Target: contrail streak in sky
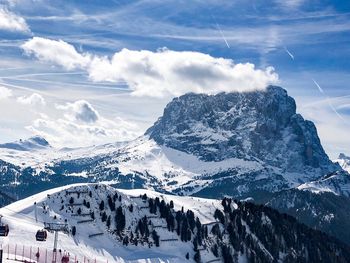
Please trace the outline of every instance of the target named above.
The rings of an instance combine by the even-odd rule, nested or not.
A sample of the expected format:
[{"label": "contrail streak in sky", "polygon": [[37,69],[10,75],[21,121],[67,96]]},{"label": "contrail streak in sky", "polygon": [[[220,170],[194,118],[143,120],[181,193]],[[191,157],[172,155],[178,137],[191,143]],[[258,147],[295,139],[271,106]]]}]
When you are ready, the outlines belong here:
[{"label": "contrail streak in sky", "polygon": [[216,26],[222,37],[227,47],[230,48],[230,46],[225,37],[225,36],[222,31],[214,16],[211,17],[214,19]]},{"label": "contrail streak in sky", "polygon": [[293,54],[285,47],[284,48],[284,49],[286,52],[291,58],[292,59],[294,60],[295,59]]},{"label": "contrail streak in sky", "polygon": [[324,94],[324,91],[323,90],[317,82],[313,79],[312,80],[322,94]]},{"label": "contrail streak in sky", "polygon": [[318,83],[313,79],[312,80],[317,87],[320,92],[321,93],[326,96],[327,102],[329,106],[332,110],[341,120],[346,121],[338,112],[334,106],[332,104],[329,97],[327,96],[326,95],[324,91]]}]

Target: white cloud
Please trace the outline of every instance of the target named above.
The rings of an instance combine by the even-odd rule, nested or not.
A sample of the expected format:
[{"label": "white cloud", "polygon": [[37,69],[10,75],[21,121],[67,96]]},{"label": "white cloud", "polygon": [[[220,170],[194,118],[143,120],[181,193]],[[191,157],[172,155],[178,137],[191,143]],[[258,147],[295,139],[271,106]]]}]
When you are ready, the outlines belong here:
[{"label": "white cloud", "polygon": [[35,119],[32,124],[26,127],[31,132],[45,137],[52,145],[60,147],[69,145],[69,147],[77,147],[104,143],[109,142],[121,141],[133,139],[142,134],[138,126],[132,123],[126,121],[120,118],[116,118],[112,120],[103,117],[93,108],[89,102],[80,100],[73,103],[68,103],[64,105],[56,105],[56,108],[63,111],[63,115],[57,117],[51,117],[45,114],[41,114],[39,118]]},{"label": "white cloud", "polygon": [[22,96],[17,98],[17,102],[18,102],[25,105],[33,105],[31,106],[40,105],[46,105],[45,99],[39,94],[38,93],[34,93],[29,96]]},{"label": "white cloud", "polygon": [[94,81],[105,81],[116,82],[122,80],[126,81],[135,95],[146,96],[155,96],[160,97],[168,95],[173,95],[177,96],[187,92],[206,93],[210,94],[225,91],[225,92],[236,91],[249,91],[259,89],[264,89],[269,83],[275,83],[279,78],[272,68],[267,68],[264,70],[255,69],[254,65],[249,63],[241,64],[235,64],[231,59],[217,58],[202,53],[186,51],[180,52],[164,49],[154,52],[144,50],[140,51],[135,51],[124,49],[119,52],[115,53],[112,59],[95,57],[92,61],[88,69],[90,78]]},{"label": "white cloud", "polygon": [[183,51],[174,51],[166,49],[161,49],[155,52],[145,50],[137,51],[125,49],[115,53],[112,58],[96,56],[86,53],[80,53],[71,45],[61,40],[58,41],[35,37],[21,46],[27,54],[32,54],[40,60],[61,66],[67,70],[78,68],[86,70],[91,80],[95,82],[114,82],[125,81],[132,91],[134,95],[159,97],[170,96],[177,96],[188,92],[205,93],[211,93],[238,91],[247,91],[263,89],[268,85],[278,82],[278,76],[270,66],[264,69],[256,69],[252,63],[241,63],[235,64],[232,59],[217,58],[199,52]]},{"label": "white cloud", "polygon": [[21,47],[27,55],[33,55],[41,61],[49,63],[53,63],[62,66],[68,70],[72,70],[78,68],[86,68],[86,67],[90,61],[89,55],[85,54],[81,54],[77,52],[75,48],[71,45],[61,40],[52,40],[39,37],[35,37],[30,40],[24,43]]},{"label": "white cloud", "polygon": [[30,32],[29,26],[27,24],[24,18],[21,17],[13,13],[7,9],[3,7],[0,7],[0,30],[16,31],[23,32]]},{"label": "white cloud", "polygon": [[0,86],[0,100],[3,99],[4,99],[8,98],[12,96],[12,90],[11,90],[7,88],[6,87]]},{"label": "white cloud", "polygon": [[66,111],[66,115],[65,115],[67,119],[79,121],[87,123],[94,123],[98,121],[99,117],[99,116],[98,112],[94,109],[90,103],[84,100],[80,100],[73,103],[68,103],[64,105],[57,105],[56,108],[59,109]]}]

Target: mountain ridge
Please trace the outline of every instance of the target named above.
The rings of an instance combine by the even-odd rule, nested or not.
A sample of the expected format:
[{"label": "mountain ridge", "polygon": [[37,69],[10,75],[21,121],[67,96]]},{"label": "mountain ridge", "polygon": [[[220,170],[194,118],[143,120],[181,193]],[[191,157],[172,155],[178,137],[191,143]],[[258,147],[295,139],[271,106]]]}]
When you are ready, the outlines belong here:
[{"label": "mountain ridge", "polygon": [[[270,86],[266,90],[246,93],[222,93],[215,95],[187,94],[175,99],[167,105],[161,118],[142,136],[129,142],[61,151],[19,152],[3,154],[5,162],[0,163],[3,178],[0,190],[8,189],[22,198],[39,191],[64,184],[108,181],[116,188],[146,188],[169,194],[186,195],[214,198],[232,197],[238,199],[249,199],[261,204],[269,203],[273,207],[296,216],[308,225],[333,234],[350,232],[340,226],[335,231],[327,221],[321,226],[316,222],[323,222],[322,217],[332,214],[339,216],[330,219],[330,222],[346,220],[348,213],[341,213],[339,209],[349,203],[349,178],[339,165],[331,162],[323,149],[313,123],[305,120],[296,112],[295,101],[280,87]],[[292,203],[287,207],[281,201],[290,196],[297,196],[300,202]],[[315,206],[316,212],[311,209],[310,200],[319,200],[320,206]],[[333,207],[326,201],[327,197],[326,193],[332,194]],[[302,215],[295,213],[295,207],[306,210]],[[350,233],[341,240],[350,243]],[[304,197],[306,191],[311,193],[311,197]]]}]

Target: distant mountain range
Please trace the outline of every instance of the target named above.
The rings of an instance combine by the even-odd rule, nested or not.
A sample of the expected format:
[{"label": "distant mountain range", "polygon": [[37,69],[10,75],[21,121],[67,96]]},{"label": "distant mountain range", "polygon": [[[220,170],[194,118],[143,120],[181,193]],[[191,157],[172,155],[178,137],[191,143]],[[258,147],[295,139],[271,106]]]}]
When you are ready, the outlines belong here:
[{"label": "distant mountain range", "polygon": [[25,141],[0,145],[0,178],[3,203],[12,202],[10,197],[21,198],[57,186],[78,182],[108,182],[117,188],[140,188],[153,189],[159,192],[180,195],[190,195],[211,198],[230,197],[243,200],[251,200],[257,203],[266,204],[295,216],[301,221],[312,227],[323,230],[350,244],[350,223],[347,223],[350,213],[350,176],[345,170],[343,162],[334,163],[329,159],[320,142],[315,125],[296,113],[296,103],[283,88],[269,85],[266,90],[246,93],[222,93],[215,95],[207,95],[190,93],[174,99],[165,107],[163,116],[139,138],[133,141],[75,149],[55,149],[43,138],[38,137]]},{"label": "distant mountain range", "polygon": [[25,140],[20,140],[15,142],[9,143],[0,144],[0,148],[8,149],[10,150],[27,151],[40,150],[50,148],[50,146],[48,142],[47,142],[45,138],[39,136],[35,136]]}]

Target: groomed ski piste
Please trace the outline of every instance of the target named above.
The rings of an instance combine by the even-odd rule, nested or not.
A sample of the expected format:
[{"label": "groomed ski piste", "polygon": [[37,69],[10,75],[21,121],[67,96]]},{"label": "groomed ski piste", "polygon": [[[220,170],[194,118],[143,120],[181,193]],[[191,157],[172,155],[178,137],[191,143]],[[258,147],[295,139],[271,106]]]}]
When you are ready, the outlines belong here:
[{"label": "groomed ski piste", "polygon": [[[182,242],[175,232],[167,231],[165,219],[150,214],[146,202],[140,197],[145,194],[151,198],[158,198],[168,203],[172,200],[174,204],[174,211],[191,209],[200,220],[202,224],[209,224],[216,221],[213,217],[215,209],[221,207],[220,200],[207,199],[167,195],[144,189],[128,190],[116,189],[104,184],[74,184],[45,191],[14,203],[0,209],[2,217],[2,225],[9,225],[9,235],[0,237],[0,243],[3,250],[3,258],[9,262],[15,259],[22,261],[39,262],[52,262],[55,233],[48,231],[46,241],[36,241],[35,236],[38,230],[41,230],[50,223],[67,225],[67,232],[58,232],[57,255],[57,262],[63,262],[62,257],[68,255],[71,262],[184,262],[187,252],[191,262],[194,254],[192,242]],[[125,231],[129,231],[144,216],[151,218],[152,224],[158,226],[157,232],[160,237],[160,246],[140,242],[136,247],[133,243],[125,246],[113,231],[115,223],[112,215],[112,227],[108,228],[105,222],[101,221],[100,203],[102,199],[107,207],[107,197],[117,194],[116,206],[121,206],[125,214],[126,222]],[[215,260],[214,256],[209,252],[202,251],[202,258],[206,261]],[[95,213],[95,219],[91,220],[91,212]],[[71,232],[74,226],[76,228],[75,235]],[[128,209],[131,205],[134,207],[132,212]],[[85,205],[88,201],[89,208]]]}]

